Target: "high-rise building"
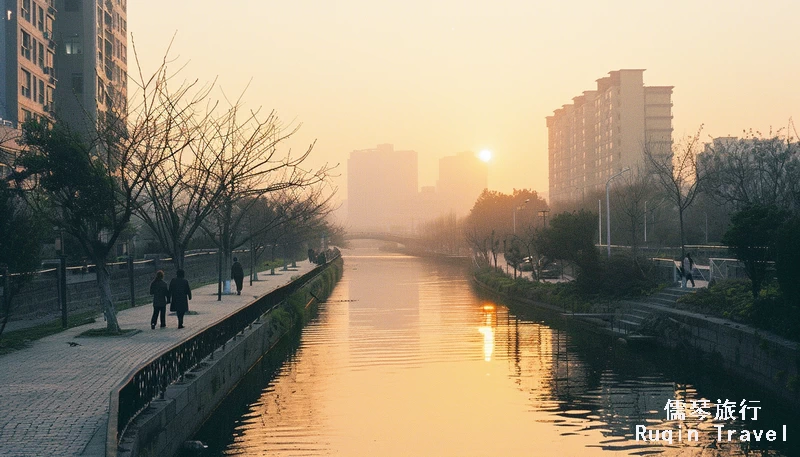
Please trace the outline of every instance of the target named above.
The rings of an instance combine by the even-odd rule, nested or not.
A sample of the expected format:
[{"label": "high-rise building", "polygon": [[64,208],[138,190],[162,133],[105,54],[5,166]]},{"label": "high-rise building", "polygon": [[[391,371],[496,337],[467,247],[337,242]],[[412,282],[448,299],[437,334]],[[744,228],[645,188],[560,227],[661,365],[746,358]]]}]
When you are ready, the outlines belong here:
[{"label": "high-rise building", "polygon": [[20,123],[33,119],[51,119],[56,81],[53,69],[56,44],[53,39],[53,29],[56,11],[52,0],[4,0],[3,18],[0,22],[0,35],[3,39],[0,49],[0,116],[4,125],[15,127]]},{"label": "high-rise building", "polygon": [[0,116],[6,125],[16,127],[21,123],[31,119],[62,120],[78,131],[92,130],[96,122],[113,110],[116,118],[124,118],[127,108],[127,37],[126,0],[4,0],[5,7],[0,25],[0,36],[4,37],[0,50]]},{"label": "high-rise building", "polygon": [[127,0],[56,0],[57,14],[55,25],[55,35],[58,46],[55,63],[57,76],[55,112],[58,118],[70,123],[71,127],[80,131],[91,130],[96,122],[111,114],[116,118],[126,118],[127,107]]},{"label": "high-rise building", "polygon": [[573,103],[565,105],[547,117],[549,160],[549,196],[552,202],[580,200],[589,192],[603,189],[608,178],[626,167],[634,168],[643,164],[645,147],[657,154],[667,152],[672,148],[672,130],[671,97],[673,86],[643,86],[643,69],[623,69],[610,72],[609,76],[596,80],[598,88],[573,98]]},{"label": "high-rise building", "polygon": [[418,194],[417,153],[413,151],[395,151],[392,144],[382,144],[373,149],[351,151],[347,166],[348,180],[347,189],[348,223],[351,228],[358,230],[368,230],[398,232],[411,231],[415,223],[417,194]]},{"label": "high-rise building", "polygon": [[467,215],[479,196],[488,185],[488,169],[485,163],[479,160],[473,152],[463,152],[455,155],[444,157],[439,160],[439,178],[437,184],[437,192],[440,205],[440,214],[454,213],[460,217]]}]

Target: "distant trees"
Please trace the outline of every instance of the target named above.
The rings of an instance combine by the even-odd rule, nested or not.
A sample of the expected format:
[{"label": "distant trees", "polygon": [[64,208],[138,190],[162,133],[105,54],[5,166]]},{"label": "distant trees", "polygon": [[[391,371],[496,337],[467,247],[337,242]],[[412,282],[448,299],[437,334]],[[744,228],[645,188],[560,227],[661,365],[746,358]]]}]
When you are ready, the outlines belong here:
[{"label": "distant trees", "polygon": [[772,206],[794,211],[800,210],[800,146],[797,139],[779,132],[765,137],[751,131],[741,139],[727,138],[718,139],[709,145],[708,149],[702,156],[701,164],[708,174],[708,192],[720,202],[730,205],[738,209],[757,206]]},{"label": "distant trees", "polygon": [[536,225],[538,211],[548,209],[547,203],[534,191],[525,189],[521,190],[515,190],[510,195],[495,191],[485,190],[478,198],[464,224],[465,235],[469,246],[485,260],[491,259],[496,261],[497,254],[502,251],[501,247],[504,239],[507,245],[509,240],[522,238],[528,229]]},{"label": "distant trees", "polygon": [[430,251],[442,254],[458,255],[465,246],[465,236],[463,226],[465,220],[458,218],[454,213],[450,213],[420,224],[418,230],[421,239],[420,242]]},{"label": "distant trees", "polygon": [[620,178],[623,182],[613,188],[614,198],[615,215],[619,215],[619,225],[625,233],[630,244],[634,261],[638,258],[638,251],[644,237],[644,228],[646,215],[661,205],[661,200],[653,188],[653,176],[642,167],[634,167],[629,176],[623,175]]}]

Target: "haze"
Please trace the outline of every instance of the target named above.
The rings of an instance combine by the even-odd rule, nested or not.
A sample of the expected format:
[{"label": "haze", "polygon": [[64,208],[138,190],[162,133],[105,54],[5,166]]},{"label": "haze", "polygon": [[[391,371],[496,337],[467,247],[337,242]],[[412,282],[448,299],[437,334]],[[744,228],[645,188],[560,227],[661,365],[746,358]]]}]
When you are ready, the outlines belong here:
[{"label": "haze", "polygon": [[800,3],[788,0],[756,1],[559,1],[365,1],[190,1],[137,0],[128,3],[128,29],[132,35],[129,64],[133,71],[133,45],[146,71],[162,58],[172,35],[177,33],[171,55],[188,64],[182,77],[210,81],[217,77],[227,96],[237,96],[249,83],[246,98],[249,108],[275,109],[283,120],[303,123],[291,146],[298,152],[317,139],[312,164],[339,163],[339,198],[346,198],[346,162],[349,152],[391,142],[399,149],[419,152],[419,186],[435,185],[439,157],[466,151],[492,150],[495,156],[489,166],[489,188],[506,192],[522,187],[547,192],[547,133],[545,118],[614,69],[645,68],[645,85],[673,85],[674,140],[705,124],[704,136],[740,135],[743,129],[784,128],[800,106],[797,78],[800,73],[796,22],[800,16]]}]

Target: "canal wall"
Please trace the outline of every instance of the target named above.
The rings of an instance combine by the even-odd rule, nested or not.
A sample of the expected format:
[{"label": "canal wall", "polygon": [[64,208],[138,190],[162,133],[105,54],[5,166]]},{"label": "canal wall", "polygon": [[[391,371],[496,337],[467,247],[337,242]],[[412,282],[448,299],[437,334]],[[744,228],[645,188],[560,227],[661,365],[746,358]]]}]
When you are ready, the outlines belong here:
[{"label": "canal wall", "polygon": [[[687,311],[646,303],[635,303],[636,307],[646,310],[651,315],[647,333],[653,335],[655,343],[663,347],[685,353],[693,359],[698,359],[709,368],[718,369],[751,383],[775,399],[794,408],[800,407],[800,344],[757,329],[725,319],[705,316]],[[475,277],[474,282],[482,291],[518,303],[561,314],[570,312],[559,306],[514,296],[497,290]]]},{"label": "canal wall", "polygon": [[800,349],[798,344],[775,335],[724,319],[704,316],[686,311],[648,304],[640,304],[639,307],[647,308],[655,315],[650,326],[650,331],[661,346],[695,355],[701,355],[703,360],[713,368],[718,368],[745,380],[766,391],[779,401],[800,408]]},{"label": "canal wall", "polygon": [[163,399],[154,400],[147,409],[136,418],[125,434],[117,449],[120,457],[174,456],[192,436],[251,368],[286,335],[295,328],[304,324],[310,316],[310,307],[314,305],[317,299],[324,300],[330,293],[342,274],[343,262],[341,258],[332,262],[317,277],[291,296],[280,306],[264,315],[213,354],[213,359],[204,361],[184,376],[183,380],[170,386],[166,391]]}]

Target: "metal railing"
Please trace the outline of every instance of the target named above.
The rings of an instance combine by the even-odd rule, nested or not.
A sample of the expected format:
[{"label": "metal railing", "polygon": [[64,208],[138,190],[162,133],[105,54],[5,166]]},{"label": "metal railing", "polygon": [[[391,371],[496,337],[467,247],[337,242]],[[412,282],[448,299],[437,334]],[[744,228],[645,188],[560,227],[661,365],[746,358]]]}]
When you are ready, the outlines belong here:
[{"label": "metal railing", "polygon": [[116,390],[111,393],[111,403],[108,432],[109,440],[113,439],[114,446],[119,442],[128,426],[139,413],[158,397],[162,398],[167,387],[178,380],[207,357],[213,358],[213,353],[220,348],[224,348],[227,342],[243,331],[261,316],[284,302],[289,296],[314,279],[332,262],[340,257],[339,250],[329,250],[331,254],[326,254],[326,262],[299,278],[264,295],[251,304],[231,315],[202,329],[198,334],[161,353],[129,374]]}]

